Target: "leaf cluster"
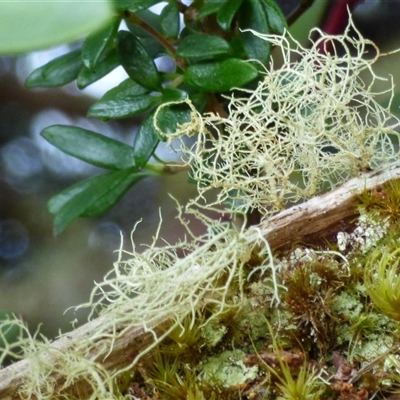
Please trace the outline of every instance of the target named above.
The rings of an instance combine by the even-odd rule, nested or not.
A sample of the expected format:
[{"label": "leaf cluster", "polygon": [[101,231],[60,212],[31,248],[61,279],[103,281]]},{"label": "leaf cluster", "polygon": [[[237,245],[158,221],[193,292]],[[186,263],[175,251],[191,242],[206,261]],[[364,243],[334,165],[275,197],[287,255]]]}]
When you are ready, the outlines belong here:
[{"label": "leaf cluster", "polygon": [[[64,152],[89,163],[112,171],[112,172],[79,182],[56,196],[49,202],[49,209],[55,216],[55,232],[60,233],[75,218],[101,214],[113,205],[133,185],[143,177],[165,171],[161,166],[155,167],[148,163],[161,139],[155,128],[154,113],[158,106],[187,99],[191,100],[198,112],[213,111],[227,115],[226,102],[220,95],[238,87],[244,87],[260,79],[260,64],[266,64],[269,59],[271,48],[270,43],[254,35],[249,29],[266,34],[273,32],[280,34],[286,29],[286,21],[275,0],[255,0],[221,1],[199,0],[187,5],[177,0],[169,0],[158,15],[149,9],[162,1],[114,0],[115,15],[101,29],[91,33],[83,42],[80,48],[56,58],[31,73],[26,81],[26,87],[59,87],[76,80],[77,88],[82,89],[97,81],[121,65],[129,77],[117,86],[108,91],[88,109],[88,116],[100,118],[105,121],[143,115],[144,119],[133,144],[128,145],[106,137],[98,133],[71,126],[51,126],[42,132],[43,137]],[[164,108],[157,115],[157,125],[165,132],[174,132],[179,125],[191,120],[191,112],[188,106],[175,104]],[[167,68],[159,61],[167,57],[171,66]]]}]

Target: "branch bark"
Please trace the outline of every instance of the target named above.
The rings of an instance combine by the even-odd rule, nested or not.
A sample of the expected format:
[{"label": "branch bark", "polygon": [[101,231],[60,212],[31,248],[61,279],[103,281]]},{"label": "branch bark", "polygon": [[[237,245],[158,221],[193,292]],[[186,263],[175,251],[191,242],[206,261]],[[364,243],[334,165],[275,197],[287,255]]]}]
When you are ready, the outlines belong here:
[{"label": "branch bark", "polygon": [[[336,189],[321,196],[316,197],[304,203],[292,207],[274,216],[260,226],[273,250],[279,249],[290,246],[297,242],[312,241],[335,234],[340,230],[344,230],[349,226],[349,222],[357,215],[357,198],[363,191],[375,189],[392,180],[400,178],[400,162],[395,162],[379,170],[363,174],[359,177],[351,180]],[[131,329],[126,330],[125,335],[115,340],[111,353],[103,360],[99,360],[107,370],[112,371],[129,365],[139,352],[147,347],[153,341],[153,334],[134,325]],[[0,400],[20,399],[18,391],[30,371],[30,359],[20,361],[0,371]],[[66,352],[81,340],[90,337],[104,327],[111,315],[105,314],[100,317],[76,329],[53,342],[52,347],[61,352]],[[104,343],[100,340],[98,344],[94,343],[89,358],[98,360],[104,353]],[[73,386],[69,387],[65,393],[73,395],[88,389],[83,382],[74,382]],[[64,377],[54,374],[53,378],[57,381],[60,387],[64,385]],[[42,355],[48,363],[57,362],[50,353]],[[168,316],[160,320],[158,326],[165,322]],[[112,335],[112,331],[104,333]]]}]

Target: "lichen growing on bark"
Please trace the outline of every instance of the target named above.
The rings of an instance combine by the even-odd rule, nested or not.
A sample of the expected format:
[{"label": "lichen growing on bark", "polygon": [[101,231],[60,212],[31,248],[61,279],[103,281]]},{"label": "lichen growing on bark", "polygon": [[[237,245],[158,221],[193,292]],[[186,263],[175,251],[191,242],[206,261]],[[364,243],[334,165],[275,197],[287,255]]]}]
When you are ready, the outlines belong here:
[{"label": "lichen growing on bark", "polygon": [[[20,398],[61,399],[73,397],[64,390],[78,381],[85,381],[88,392],[75,392],[75,398],[96,399],[295,399],[350,399],[363,400],[381,391],[383,399],[391,392],[398,393],[399,348],[397,338],[400,325],[390,312],[384,317],[371,291],[379,289],[373,282],[391,274],[398,280],[397,250],[387,254],[383,250],[398,242],[400,190],[388,187],[360,198],[364,205],[361,219],[350,221],[338,237],[339,242],[326,237],[324,246],[316,248],[314,243],[291,243],[290,248],[273,255],[261,227],[236,227],[232,223],[213,220],[192,209],[199,199],[187,207],[206,225],[205,233],[195,236],[181,214],[180,218],[187,231],[185,239],[174,245],[156,246],[157,232],[153,243],[143,251],[120,249],[118,259],[113,268],[95,288],[86,307],[91,307],[94,316],[108,316],[103,325],[63,352],[21,328],[28,336],[6,346],[2,358],[8,355],[30,360],[31,369],[19,391]],[[211,189],[219,189],[216,201],[201,206],[211,209],[216,205],[228,204],[241,213],[257,208],[265,219],[293,202],[307,199],[341,183],[353,176],[390,160],[398,153],[396,145],[399,121],[377,102],[372,83],[378,79],[371,67],[379,55],[378,49],[349,26],[344,35],[332,37],[323,34],[306,50],[288,36],[254,34],[270,42],[281,50],[284,64],[277,70],[272,64],[264,73],[266,78],[253,90],[236,90],[230,95],[229,119],[212,114],[200,117],[192,107],[192,121],[179,127],[177,132],[167,137],[198,133],[198,140],[193,148],[183,148],[198,184],[200,199]],[[152,341],[119,368],[107,371],[101,363],[112,355],[116,341],[124,337],[134,326],[152,334]],[[382,246],[383,263],[377,267],[373,246]],[[317,49],[328,41],[333,45],[334,54],[322,54]],[[364,84],[359,75],[361,71],[370,72],[372,84]],[[7,320],[0,328],[1,334],[12,322]],[[367,47],[376,52],[366,60]],[[60,386],[54,375],[66,377]],[[95,345],[98,352],[95,358],[91,352]]]}]

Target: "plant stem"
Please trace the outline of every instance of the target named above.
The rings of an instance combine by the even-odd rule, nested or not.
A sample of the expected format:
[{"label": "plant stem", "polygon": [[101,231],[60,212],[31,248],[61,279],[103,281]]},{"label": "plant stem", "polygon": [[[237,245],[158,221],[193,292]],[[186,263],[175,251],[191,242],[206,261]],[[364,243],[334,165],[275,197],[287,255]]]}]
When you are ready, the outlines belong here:
[{"label": "plant stem", "polygon": [[183,171],[188,171],[191,169],[189,165],[182,163],[168,163],[159,164],[147,163],[144,168],[155,172],[159,174],[174,174]]},{"label": "plant stem", "polygon": [[152,27],[135,14],[126,10],[123,14],[123,18],[133,24],[137,25],[153,36],[169,53],[174,60],[177,66],[183,70],[187,68],[187,62],[177,55],[176,50],[171,42],[165,37],[158,32]]}]

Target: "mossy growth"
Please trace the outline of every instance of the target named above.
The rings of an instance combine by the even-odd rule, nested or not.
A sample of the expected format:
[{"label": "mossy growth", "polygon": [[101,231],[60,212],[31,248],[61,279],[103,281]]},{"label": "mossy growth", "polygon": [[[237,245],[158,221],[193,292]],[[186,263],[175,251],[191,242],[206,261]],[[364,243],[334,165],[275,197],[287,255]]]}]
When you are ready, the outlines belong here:
[{"label": "mossy growth", "polygon": [[[212,305],[205,306],[191,328],[184,321],[185,333],[176,331],[153,351],[144,357],[143,366],[155,357],[159,375],[164,374],[165,379],[147,377],[150,368],[138,369],[131,384],[140,385],[147,393],[151,388],[157,392],[153,399],[192,398],[194,392],[199,399],[348,399],[362,400],[371,398],[384,399],[394,394],[400,395],[399,381],[400,349],[398,338],[400,326],[397,316],[380,307],[371,291],[371,287],[380,289],[379,284],[389,285],[388,276],[392,273],[390,281],[395,295],[398,262],[396,242],[393,237],[400,234],[398,218],[394,215],[389,218],[378,209],[366,211],[365,204],[360,203],[360,219],[354,222],[353,232],[348,233],[346,251],[338,251],[338,243],[327,243],[325,249],[314,249],[303,244],[274,258],[278,294],[274,294],[270,271],[261,277],[255,274],[247,278],[242,289],[242,298],[239,303],[234,300],[240,293],[238,280],[226,300],[227,304],[235,303],[237,307],[228,307],[215,318]],[[248,271],[257,267],[257,262],[263,262],[257,251],[245,264],[243,270]],[[377,229],[376,220],[386,218],[388,222],[384,230]],[[171,376],[164,371],[166,362],[174,372]],[[171,387],[179,388],[172,395]],[[382,302],[388,298],[381,294]],[[279,302],[270,301],[279,297]]]}]

